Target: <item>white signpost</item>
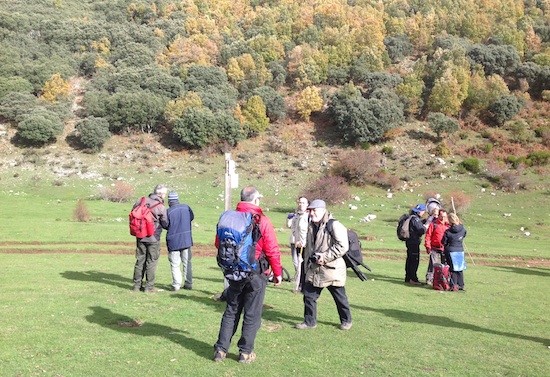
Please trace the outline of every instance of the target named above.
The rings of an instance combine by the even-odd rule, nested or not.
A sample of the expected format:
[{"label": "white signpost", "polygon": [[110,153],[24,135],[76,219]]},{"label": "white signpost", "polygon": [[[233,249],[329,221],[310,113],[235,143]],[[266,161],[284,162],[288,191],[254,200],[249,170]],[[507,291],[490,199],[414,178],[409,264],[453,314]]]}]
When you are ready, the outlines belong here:
[{"label": "white signpost", "polygon": [[238,178],[238,174],[234,171],[236,170],[235,161],[231,160],[231,153],[225,153],[225,190],[224,194],[225,210],[229,210],[231,207],[231,189],[238,188],[239,183]]}]

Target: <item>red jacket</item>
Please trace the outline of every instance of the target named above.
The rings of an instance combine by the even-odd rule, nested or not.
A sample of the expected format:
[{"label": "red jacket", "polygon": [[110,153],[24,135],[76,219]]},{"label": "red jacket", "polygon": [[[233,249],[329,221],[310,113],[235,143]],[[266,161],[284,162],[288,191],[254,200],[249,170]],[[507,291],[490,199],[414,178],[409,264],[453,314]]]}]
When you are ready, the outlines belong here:
[{"label": "red jacket", "polygon": [[432,249],[439,251],[443,251],[444,247],[442,243],[442,239],[444,234],[446,230],[450,227],[449,224],[443,224],[439,219],[435,219],[428,227],[425,237],[425,247],[427,251]]},{"label": "red jacket", "polygon": [[[281,258],[278,242],[276,236],[275,230],[269,218],[263,214],[262,210],[260,207],[248,202],[239,202],[237,205],[236,210],[240,212],[246,212],[251,213],[254,215],[259,215],[259,225],[261,236],[256,245],[256,259],[259,259],[263,252],[271,267],[275,276],[282,276],[282,271]],[[215,243],[216,249],[220,245],[216,235]]]}]

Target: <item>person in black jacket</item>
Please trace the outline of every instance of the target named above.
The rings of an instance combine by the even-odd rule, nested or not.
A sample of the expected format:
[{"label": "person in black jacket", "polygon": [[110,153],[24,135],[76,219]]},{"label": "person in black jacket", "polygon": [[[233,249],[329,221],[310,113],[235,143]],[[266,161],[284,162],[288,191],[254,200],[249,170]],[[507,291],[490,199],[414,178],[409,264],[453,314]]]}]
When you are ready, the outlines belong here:
[{"label": "person in black jacket", "polygon": [[179,266],[183,265],[183,274],[185,277],[184,289],[192,289],[192,282],[191,247],[193,244],[191,223],[194,218],[194,214],[191,208],[187,204],[179,203],[179,197],[176,191],[168,193],[168,201],[169,207],[167,211],[168,225],[166,240],[168,251],[168,258],[171,266],[172,282],[172,290],[177,291],[181,288],[182,282],[182,273]]},{"label": "person in black jacket", "polygon": [[449,218],[450,228],[446,230],[442,240],[447,260],[450,266],[451,274],[451,290],[455,291],[464,290],[464,281],[463,272],[466,268],[466,262],[464,252],[464,245],[463,241],[466,236],[467,232],[456,213],[450,213]]},{"label": "person in black jacket", "polygon": [[424,214],[425,214],[426,208],[425,204],[418,204],[410,211],[411,218],[409,224],[409,237],[406,241],[407,255],[405,269],[405,283],[413,285],[421,285],[417,275],[417,271],[419,266],[421,237],[425,233],[426,229],[421,219]]}]

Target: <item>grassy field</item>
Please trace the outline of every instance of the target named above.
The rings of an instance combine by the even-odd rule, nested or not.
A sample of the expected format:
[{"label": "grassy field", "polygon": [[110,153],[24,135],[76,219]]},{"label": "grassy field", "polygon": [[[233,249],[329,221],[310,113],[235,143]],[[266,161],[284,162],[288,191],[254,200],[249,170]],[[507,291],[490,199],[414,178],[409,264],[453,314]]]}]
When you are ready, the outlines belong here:
[{"label": "grassy field", "polygon": [[[290,282],[278,287],[268,286],[262,326],[257,337],[256,350],[258,358],[254,366],[238,364],[235,338],[227,360],[221,364],[212,362],[213,349],[224,305],[210,298],[222,288],[221,276],[213,257],[194,258],[194,291],[168,292],[170,276],[167,258],[164,254],[159,262],[157,286],[165,290],[154,294],[134,293],[130,291],[134,258],[129,255],[79,254],[0,254],[2,298],[0,308],[1,326],[0,359],[2,376],[132,376],[137,373],[146,375],[243,376],[274,376],[296,375],[301,376],[404,376],[419,375],[442,376],[546,376],[550,374],[550,322],[548,314],[549,269],[533,268],[470,266],[465,273],[467,291],[463,293],[437,292],[425,287],[410,287],[402,283],[403,261],[366,260],[373,270],[366,283],[350,275],[346,287],[351,303],[354,327],[348,332],[339,331],[336,309],[328,292],[324,292],[319,301],[318,329],[303,332],[293,329],[294,324],[301,321],[303,308],[300,295],[292,293]],[[284,262],[288,267],[291,261],[285,256]]]},{"label": "grassy field", "polygon": [[[0,250],[15,250],[92,251],[121,249],[120,243],[133,244],[133,239],[128,232],[127,217],[132,203],[114,203],[98,199],[100,190],[122,178],[135,186],[135,199],[150,192],[156,183],[163,182],[179,192],[181,200],[187,202],[195,211],[194,238],[197,244],[211,244],[218,216],[224,208],[222,180],[219,173],[223,171],[223,157],[214,157],[200,161],[185,161],[166,171],[153,171],[147,174],[128,173],[129,169],[110,167],[96,178],[83,178],[76,175],[60,178],[44,169],[40,172],[21,169],[15,174],[9,169],[0,174],[2,185],[0,200],[5,203],[2,216],[7,219],[0,237]],[[471,254],[480,258],[516,257],[530,259],[550,259],[550,253],[546,245],[550,244],[550,191],[543,189],[510,193],[482,189],[470,176],[455,174],[449,180],[429,181],[411,191],[398,191],[389,199],[385,190],[370,187],[353,189],[354,197],[330,208],[334,216],[359,233],[363,240],[363,246],[374,253],[400,253],[404,244],[396,239],[395,230],[397,220],[410,206],[423,201],[426,192],[440,192],[446,201],[450,203],[450,193],[461,192],[470,197],[471,203],[461,214],[468,231],[466,246]],[[265,196],[261,204],[274,223],[281,245],[286,245],[289,233],[285,223],[287,213],[292,211],[300,186],[295,182],[287,182],[277,175],[259,177],[245,165],[241,170],[241,185],[256,184]],[[73,219],[73,213],[78,199],[83,199],[91,215],[90,222],[78,222]],[[370,214],[378,216],[374,221],[362,223],[361,219]],[[238,201],[239,189],[232,191],[233,205]],[[100,240],[103,245],[95,245]]]}]

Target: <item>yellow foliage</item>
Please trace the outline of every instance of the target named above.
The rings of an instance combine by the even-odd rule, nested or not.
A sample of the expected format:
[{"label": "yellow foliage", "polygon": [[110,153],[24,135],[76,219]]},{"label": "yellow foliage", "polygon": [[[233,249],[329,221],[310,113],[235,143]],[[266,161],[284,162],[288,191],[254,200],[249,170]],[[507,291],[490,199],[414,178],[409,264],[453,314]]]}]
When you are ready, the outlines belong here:
[{"label": "yellow foliage", "polygon": [[202,100],[199,95],[195,92],[190,91],[185,93],[185,95],[167,103],[164,113],[165,117],[169,124],[173,124],[178,118],[182,118],[186,110],[190,108],[199,108],[203,106]]},{"label": "yellow foliage", "polygon": [[96,41],[92,41],[91,46],[93,50],[103,55],[107,55],[110,53],[110,49],[111,45],[110,41],[107,37],[103,37]]},{"label": "yellow foliage", "polygon": [[301,91],[298,95],[296,102],[296,107],[297,111],[304,120],[308,120],[312,112],[321,110],[323,106],[323,100],[320,93],[319,89],[315,87],[309,86]]},{"label": "yellow foliage", "polygon": [[256,95],[254,95],[248,99],[244,107],[242,112],[250,135],[256,135],[266,130],[269,124],[269,119],[266,114],[266,107],[261,97]]},{"label": "yellow foliage", "polygon": [[157,58],[159,62],[165,64],[186,65],[190,64],[215,65],[219,49],[217,44],[207,36],[202,34],[195,34],[188,38],[183,37],[178,35],[163,53]]},{"label": "yellow foliage", "polygon": [[65,80],[58,74],[54,74],[45,84],[42,90],[41,98],[49,102],[55,102],[59,99],[68,96],[69,92],[69,82]]}]

